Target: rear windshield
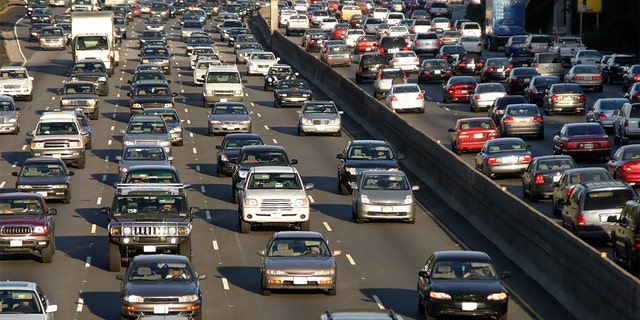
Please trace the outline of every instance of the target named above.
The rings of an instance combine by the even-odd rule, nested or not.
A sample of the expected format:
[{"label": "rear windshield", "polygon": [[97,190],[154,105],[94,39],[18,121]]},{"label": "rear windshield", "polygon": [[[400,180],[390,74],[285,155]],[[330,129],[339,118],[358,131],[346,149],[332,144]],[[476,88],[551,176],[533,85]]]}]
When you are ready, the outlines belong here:
[{"label": "rear windshield", "polygon": [[640,105],[633,104],[630,113],[630,117],[633,118],[640,118]]},{"label": "rear windshield", "polygon": [[531,42],[532,43],[546,43],[546,44],[550,43],[551,40],[550,37],[544,36],[535,36],[537,37],[532,37]]},{"label": "rear windshield", "polygon": [[588,192],[585,199],[584,206],[584,210],[600,210],[618,208],[622,208],[627,201],[633,199],[634,195],[632,191],[628,189],[623,189],[621,190],[616,190],[596,191]]},{"label": "rear windshield", "polygon": [[561,63],[561,59],[560,55],[554,54],[541,54],[539,55],[538,56],[538,63]]},{"label": "rear windshield", "polygon": [[615,57],[614,62],[614,64],[629,65],[636,64],[638,61],[636,57]]}]

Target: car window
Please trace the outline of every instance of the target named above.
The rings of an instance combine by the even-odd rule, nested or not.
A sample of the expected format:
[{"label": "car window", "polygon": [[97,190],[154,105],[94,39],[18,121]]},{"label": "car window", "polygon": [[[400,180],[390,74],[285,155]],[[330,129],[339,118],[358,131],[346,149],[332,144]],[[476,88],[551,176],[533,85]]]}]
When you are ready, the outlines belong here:
[{"label": "car window", "polygon": [[127,148],[124,155],[123,159],[126,160],[157,160],[159,161],[166,160],[165,154],[161,148]]},{"label": "car window", "polygon": [[489,147],[489,153],[514,152],[523,151],[527,151],[527,146],[523,144],[518,143],[514,143],[508,142],[510,143],[500,143],[494,144]]},{"label": "car window", "polygon": [[302,187],[299,179],[296,173],[253,173],[249,179],[247,186],[248,189],[301,189]]},{"label": "car window", "polygon": [[604,135],[605,133],[601,126],[582,125],[580,126],[572,126],[568,128],[567,132],[567,136],[571,136],[592,135]]},{"label": "car window", "polygon": [[622,208],[627,200],[633,199],[634,195],[633,191],[629,189],[621,189],[622,190],[592,191],[586,193],[584,204],[584,210],[598,210],[618,208]]},{"label": "car window", "polygon": [[630,112],[629,117],[634,118],[640,118],[640,105],[634,105],[636,104],[632,105]]}]

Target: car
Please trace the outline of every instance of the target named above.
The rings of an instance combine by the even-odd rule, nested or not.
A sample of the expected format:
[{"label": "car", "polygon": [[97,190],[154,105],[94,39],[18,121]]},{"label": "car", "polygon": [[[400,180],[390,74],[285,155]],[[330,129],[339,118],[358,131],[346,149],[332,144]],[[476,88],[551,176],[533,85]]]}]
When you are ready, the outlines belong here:
[{"label": "car", "polygon": [[626,103],[630,103],[629,99],[623,98],[599,98],[588,110],[586,114],[586,122],[596,122],[600,124],[605,130],[613,131],[614,123],[617,116],[622,107]]},{"label": "car", "polygon": [[0,68],[0,95],[9,96],[13,98],[13,99],[24,98],[28,101],[32,101],[33,95],[33,85],[34,77],[30,76],[26,67],[22,66],[5,66]]},{"label": "car", "polygon": [[352,215],[357,223],[373,220],[381,220],[402,221],[411,224],[415,224],[415,207],[413,191],[419,190],[419,186],[412,186],[404,172],[400,171],[378,170],[371,170],[369,171],[364,171],[353,186],[352,207]]},{"label": "car", "polygon": [[575,83],[579,85],[583,88],[591,88],[597,92],[602,92],[603,88],[603,83],[602,76],[598,68],[594,65],[574,65],[565,75],[564,80],[568,83]]},{"label": "car", "polygon": [[76,110],[82,112],[82,113],[91,115],[91,120],[97,120],[99,117],[99,102],[97,93],[93,82],[85,81],[69,81],[64,84],[60,93],[60,110]]},{"label": "car", "polygon": [[359,57],[358,66],[356,70],[355,78],[357,83],[363,83],[367,80],[374,80],[377,76],[380,69],[388,67],[388,61],[383,54],[379,53],[364,53]]},{"label": "car", "polygon": [[500,126],[501,136],[505,137],[510,136],[534,136],[538,139],[544,139],[544,120],[542,115],[539,111],[537,105],[533,104],[510,104],[506,106],[503,116],[500,121],[499,128]]},{"label": "car", "polygon": [[[202,22],[197,20],[193,20],[189,19],[190,20],[185,20],[181,21],[180,31],[181,37],[181,41],[185,41],[192,33],[196,32],[200,32],[204,31],[204,26]],[[226,41],[228,34],[229,28],[223,30],[224,32],[222,37],[221,35],[221,41]]]},{"label": "car", "polygon": [[34,23],[45,23],[52,24],[53,17],[51,13],[49,12],[48,8],[37,8],[32,11],[30,18],[30,22],[33,24]]},{"label": "car", "polygon": [[425,32],[423,33],[415,33],[415,34],[412,40],[412,49],[416,54],[420,54],[429,53],[435,56],[439,51],[440,47],[442,44],[440,39],[436,33],[432,32]]},{"label": "car", "polygon": [[385,100],[386,104],[393,112],[408,111],[413,111],[419,113],[425,113],[425,102],[424,91],[416,83],[404,83],[402,84],[393,84],[389,90],[385,95]]},{"label": "car", "polygon": [[129,91],[134,88],[140,81],[149,80],[162,80],[169,84],[171,83],[171,80],[168,80],[165,76],[162,69],[158,65],[158,68],[151,69],[145,70],[140,69],[135,72],[131,80],[127,80],[127,82],[130,86]]},{"label": "car", "polygon": [[553,43],[552,37],[548,35],[542,34],[529,34],[523,44],[524,49],[529,52],[536,53],[549,52],[551,48],[551,44]]},{"label": "car", "polygon": [[246,62],[247,68],[247,75],[252,75],[259,74],[265,76],[270,66],[278,63],[280,59],[276,57],[273,52],[265,51],[260,52],[254,52],[249,55]]},{"label": "car", "polygon": [[586,65],[595,65],[601,61],[602,56],[597,50],[589,49],[580,50],[576,51],[574,56],[571,59],[571,65],[574,66],[579,64]]},{"label": "car", "polygon": [[635,64],[631,66],[630,66],[628,70],[622,75],[622,91],[626,93],[633,84],[637,82],[640,82],[640,64]]},{"label": "car", "polygon": [[403,37],[398,36],[394,37],[388,36],[383,36],[380,40],[378,48],[379,52],[384,55],[385,59],[389,60],[392,59],[394,53],[401,51],[410,51],[406,41]]},{"label": "car", "polygon": [[329,41],[329,36],[325,33],[313,33],[309,35],[306,46],[306,52],[321,52],[322,49],[325,42]]},{"label": "car", "polygon": [[240,42],[241,43],[254,43],[258,42],[258,40],[254,34],[250,33],[247,33],[243,34],[238,34],[236,38],[235,37],[234,48],[234,53],[238,50]]},{"label": "car", "polygon": [[493,179],[498,177],[507,175],[518,176],[526,169],[533,158],[530,148],[521,138],[511,137],[499,138],[488,140],[484,144],[480,152],[476,154],[474,162],[476,170]]},{"label": "car", "polygon": [[79,121],[79,112],[55,110],[53,111],[43,112],[34,130],[27,131],[27,136],[31,137],[31,142],[29,145],[31,158],[46,157],[51,157],[63,160],[67,164],[73,163],[80,169],[84,169],[86,162],[87,134],[84,130]]},{"label": "car", "polygon": [[505,80],[507,76],[512,69],[512,67],[507,58],[494,57],[486,59],[485,63],[480,71],[480,81],[484,83],[497,80]]},{"label": "car", "polygon": [[622,80],[624,73],[627,72],[630,67],[631,66],[639,63],[638,59],[635,55],[627,54],[612,54],[610,58],[606,62],[602,68],[603,82],[607,84],[612,84],[616,81]]},{"label": "car", "polygon": [[16,136],[20,131],[20,107],[16,106],[14,101],[12,97],[8,96],[0,96],[0,119],[2,119],[0,122],[0,133],[11,133]]},{"label": "car", "polygon": [[463,35],[457,40],[456,44],[458,45],[462,45],[465,49],[469,53],[481,54],[482,50],[482,43],[481,39],[477,36],[467,35]]},{"label": "car", "polygon": [[580,168],[568,169],[563,172],[558,180],[558,181],[552,183],[553,190],[552,193],[552,211],[554,216],[560,216],[565,203],[571,193],[574,186],[580,183],[614,181],[613,178],[606,168],[600,167],[584,167]]},{"label": "car", "polygon": [[[191,187],[191,183],[182,181],[175,167],[171,165],[149,164],[145,165],[135,165],[130,167],[121,181],[124,184],[138,184],[142,183],[147,184],[156,184],[160,183],[173,184],[181,184],[186,189]],[[114,187],[118,187],[120,183],[114,183]]]},{"label": "car", "polygon": [[640,145],[628,145],[624,146],[621,146],[613,155],[606,165],[607,169],[614,179],[624,181],[635,187],[640,181]]},{"label": "car", "polygon": [[109,92],[109,72],[102,60],[94,59],[88,59],[75,61],[68,73],[69,81],[90,81],[94,83],[96,90],[100,96],[108,96]]},{"label": "car", "polygon": [[178,94],[172,91],[166,80],[141,80],[136,83],[127,94],[130,98],[129,104],[130,108],[130,114],[133,115],[142,114],[145,108],[154,107],[175,108],[174,98]]},{"label": "car", "polygon": [[141,50],[140,57],[140,64],[155,64],[160,65],[165,75],[171,74],[171,56],[167,47],[161,46],[145,46],[145,48]]},{"label": "car", "polygon": [[526,50],[522,50],[520,51],[514,51],[509,57],[509,59],[510,63],[513,68],[520,67],[530,67],[533,65],[533,61],[535,56],[533,52]]},{"label": "car", "polygon": [[499,123],[501,119],[504,114],[504,111],[509,104],[513,104],[528,103],[524,96],[520,95],[508,95],[508,96],[496,98],[491,106],[488,110],[488,115],[495,123]]},{"label": "car", "polygon": [[442,45],[456,45],[457,41],[461,36],[461,34],[459,31],[449,30],[444,30],[441,36],[440,37]]},{"label": "car", "polygon": [[189,315],[199,319],[202,315],[202,294],[200,288],[200,281],[208,278],[205,274],[197,274],[186,256],[166,254],[168,255],[152,254],[135,256],[128,265],[126,273],[116,275],[116,279],[121,281],[120,290],[120,314],[123,319],[129,319],[144,314],[158,314]]},{"label": "car", "polygon": [[451,150],[457,154],[460,155],[465,152],[479,151],[487,140],[495,139],[499,137],[499,131],[492,119],[488,117],[475,117],[471,118],[463,118],[457,119],[455,125],[451,128],[447,129],[451,137]]},{"label": "car", "polygon": [[150,14],[151,17],[156,17],[160,18],[164,21],[168,21],[170,17],[174,17],[174,15],[170,13],[173,10],[168,3],[163,3],[153,2],[151,7]]},{"label": "car", "polygon": [[347,23],[339,23],[335,24],[330,32],[330,38],[334,40],[343,40],[347,30],[351,28],[351,26]]},{"label": "car", "polygon": [[458,251],[438,251],[431,254],[418,274],[417,290],[418,296],[418,312],[429,318],[454,315],[458,316],[491,317],[502,319],[507,317],[510,293],[506,290],[501,281],[508,278],[512,275],[508,272],[499,273],[492,259],[487,253],[478,251]]},{"label": "car", "polygon": [[493,103],[496,98],[501,97],[507,96],[506,92],[503,85],[498,83],[480,83],[476,85],[476,86],[471,96],[470,101],[470,110],[474,112],[478,112],[482,110],[488,110]]},{"label": "car", "polygon": [[640,273],[640,262],[638,250],[639,244],[639,239],[635,236],[640,233],[640,219],[638,219],[639,199],[633,199],[626,202],[623,207],[619,218],[614,221],[613,229],[611,232],[611,237],[613,256],[611,259],[636,276]]},{"label": "car", "polygon": [[539,156],[534,158],[522,175],[522,179],[523,197],[528,198],[533,202],[543,198],[552,197],[554,189],[554,183],[559,182],[563,172],[567,170],[577,168],[577,165],[571,156],[565,155],[547,155],[545,156]]},{"label": "car", "polygon": [[212,47],[213,42],[211,38],[207,36],[193,35],[193,34],[187,38],[186,41],[186,55],[188,56],[192,55],[194,48],[199,47]]},{"label": "car", "polygon": [[168,34],[163,30],[144,30],[140,33],[139,40],[139,45],[141,50],[144,47],[148,41],[162,41],[165,45],[167,42]]},{"label": "car", "polygon": [[323,313],[320,317],[321,320],[342,320],[357,319],[380,320],[403,320],[403,318],[391,309],[381,309],[374,310],[356,309],[334,310],[329,309]]},{"label": "car", "polygon": [[409,33],[409,31],[407,27],[405,26],[396,25],[392,25],[386,31],[386,36],[391,36],[395,37],[398,36],[402,36]]},{"label": "car", "polygon": [[17,177],[15,188],[17,192],[30,192],[40,194],[47,200],[59,200],[66,204],[70,203],[71,197],[71,181],[70,176],[74,175],[74,171],[70,171],[62,160],[58,158],[46,157],[41,157],[37,158],[29,158],[25,160],[20,171],[12,172],[13,176]]},{"label": "car", "polygon": [[306,29],[301,37],[301,46],[305,48],[308,43],[309,39],[310,38],[312,34],[324,34],[325,32],[321,30],[317,29]]},{"label": "car", "polygon": [[[337,250],[333,251],[329,250],[328,241],[321,233],[310,231],[281,231],[275,233],[269,240],[264,250],[260,250],[256,253],[262,258],[260,267],[262,295],[270,295],[273,290],[287,289],[296,290],[323,290],[329,295],[337,295],[337,266],[335,257],[341,255],[341,251]],[[302,268],[305,272],[298,272]]]},{"label": "car", "polygon": [[640,102],[640,83],[634,83],[628,88],[628,92],[627,92],[623,95],[634,103],[636,102]]},{"label": "car", "polygon": [[349,48],[345,45],[333,45],[326,48],[326,53],[322,52],[325,58],[325,62],[330,66],[334,66],[339,65],[348,67],[351,66],[351,57]]},{"label": "car", "polygon": [[165,21],[161,20],[163,19],[159,17],[150,17],[146,19],[145,24],[145,30],[164,31],[165,29]]},{"label": "car", "polygon": [[49,23],[33,23],[29,28],[29,36],[30,34],[29,42],[38,42],[41,34],[42,29],[52,25]]},{"label": "car", "polygon": [[143,115],[155,116],[159,116],[163,118],[169,130],[169,133],[171,137],[172,144],[178,146],[182,146],[184,143],[183,133],[184,131],[182,125],[183,120],[181,120],[175,108],[147,108],[143,111]]},{"label": "car", "polygon": [[382,98],[390,89],[394,84],[403,84],[407,83],[407,75],[402,69],[398,68],[384,68],[379,70],[378,74],[373,84],[374,90],[374,98],[378,99]]},{"label": "car", "polygon": [[513,52],[525,50],[523,45],[526,39],[527,39],[527,35],[513,35],[515,36],[510,36],[506,44],[505,45],[505,56],[510,57]]},{"label": "car", "polygon": [[552,116],[557,112],[573,112],[577,114],[584,114],[585,110],[585,102],[586,98],[581,87],[579,85],[571,83],[558,83],[556,84],[552,84],[546,92],[543,98],[543,109],[546,114]]},{"label": "car", "polygon": [[256,42],[250,42],[248,43],[239,43],[237,44],[238,48],[236,52],[236,62],[239,63],[246,63],[248,56],[249,56],[254,52],[264,51],[264,49],[262,45]]},{"label": "car", "polygon": [[460,75],[463,74],[476,74],[484,67],[484,62],[481,57],[476,54],[470,53],[465,54],[460,54],[457,59],[453,60],[452,67],[454,74]]},{"label": "car", "polygon": [[335,18],[331,17],[326,17],[328,18],[324,18],[320,24],[320,29],[328,33],[330,33],[334,31],[334,27],[340,22]]},{"label": "car", "polygon": [[555,76],[545,76],[541,75],[539,76],[534,76],[530,81],[528,86],[524,90],[524,95],[528,102],[541,106],[546,92],[552,84],[561,83],[562,81],[559,77]]},{"label": "car", "polygon": [[15,318],[38,319],[54,319],[53,315],[58,309],[57,305],[51,304],[40,285],[34,282],[18,281],[11,281],[7,280],[0,283],[0,290],[3,294],[3,314],[2,318]]},{"label": "car", "polygon": [[565,123],[560,131],[555,133],[553,140],[553,154],[566,154],[574,157],[585,156],[597,156],[608,160],[611,154],[611,146],[609,138],[602,127],[596,123]]},{"label": "car", "polygon": [[524,89],[528,86],[532,78],[540,75],[536,69],[532,67],[514,67],[509,73],[505,80],[506,91],[510,95],[516,94],[520,94],[524,93]]},{"label": "car", "polygon": [[238,36],[243,35],[251,34],[251,30],[247,28],[243,27],[241,28],[230,28],[228,33],[227,40],[227,45],[231,47],[235,47],[236,39]]},{"label": "car", "polygon": [[127,30],[128,21],[125,17],[114,12],[114,27],[116,31],[116,39],[121,43],[122,40],[127,38],[127,34],[126,30]]},{"label": "car", "polygon": [[443,102],[448,103],[460,101],[465,102],[469,102],[471,99],[476,86],[477,86],[477,82],[475,78],[471,76],[453,76],[442,86]]},{"label": "car", "polygon": [[[427,15],[425,18],[414,18],[411,20],[411,24],[409,25],[409,29],[412,34],[421,34],[430,33],[429,29],[430,30],[432,26],[431,21]],[[412,17],[415,13],[415,10],[413,15],[412,13]]]},{"label": "car", "polygon": [[237,157],[241,148],[247,145],[265,145],[259,134],[239,133],[231,133],[226,135],[220,145],[216,145],[217,153],[217,167],[216,171],[219,177],[231,176],[233,172],[233,164],[231,160]]},{"label": "car", "polygon": [[231,133],[251,133],[251,114],[242,102],[218,102],[213,105],[209,114],[208,123],[208,134],[213,135]]},{"label": "car", "polygon": [[418,75],[418,82],[423,83],[435,80],[442,80],[446,81],[452,76],[453,72],[450,64],[446,60],[434,58],[432,59],[426,59],[422,61]]},{"label": "car", "polygon": [[307,101],[298,112],[299,113],[298,122],[298,136],[304,136],[310,133],[321,134],[331,134],[338,137],[342,135],[342,126],[341,115],[344,111],[339,111],[333,101]]},{"label": "car", "polygon": [[44,27],[41,31],[39,39],[39,44],[41,50],[51,49],[66,50],[66,37],[62,28],[58,26],[47,26],[49,27]]},{"label": "car", "polygon": [[446,17],[450,19],[451,19],[452,13],[452,9],[448,3],[449,2],[435,1],[431,3],[431,5],[429,11],[432,18],[437,17]]},{"label": "car", "polygon": [[547,52],[545,53],[536,53],[532,62],[532,67],[536,68],[539,74],[545,76],[552,76],[563,77],[564,69],[561,55],[559,53]]},{"label": "car", "polygon": [[389,142],[381,140],[352,140],[347,143],[342,152],[337,154],[338,164],[338,171],[337,184],[339,193],[343,195],[351,194],[352,190],[352,183],[356,182],[359,175],[368,170],[379,169],[393,170],[395,171],[399,170],[399,160],[404,160],[404,155],[395,153]]},{"label": "car", "polygon": [[420,68],[420,60],[416,53],[412,51],[400,51],[392,54],[392,55],[389,61],[389,68],[399,68],[408,73],[417,73]]},{"label": "car", "polygon": [[122,140],[124,146],[153,143],[162,146],[167,154],[171,156],[171,139],[168,128],[163,118],[159,116],[155,116],[135,115],[130,118],[128,123],[126,129],[120,131],[123,136]]},{"label": "car", "polygon": [[280,82],[274,91],[274,106],[277,108],[292,106],[302,106],[307,101],[311,101],[313,98],[313,93],[307,81],[303,79],[288,79],[280,81]]},{"label": "car", "polygon": [[434,58],[445,59],[448,63],[453,64],[457,60],[458,60],[461,55],[466,55],[467,53],[466,49],[462,46],[453,44],[450,45],[446,44],[441,46],[439,51]]},{"label": "car", "polygon": [[265,77],[264,82],[264,91],[271,91],[275,89],[281,80],[288,79],[295,79],[299,74],[293,70],[292,66],[285,64],[277,64],[270,66]]},{"label": "car", "polygon": [[563,227],[576,236],[585,240],[609,241],[615,224],[619,217],[626,202],[635,198],[637,194],[632,186],[622,181],[609,181],[607,182],[598,182],[578,183],[573,187],[569,196],[563,207],[561,215],[561,223]]},{"label": "car", "polygon": [[162,146],[155,144],[149,144],[142,143],[138,144],[124,146],[121,156],[116,156],[115,160],[118,161],[118,170],[119,182],[123,181],[127,173],[133,166],[156,165],[170,165],[173,157],[168,155]]}]

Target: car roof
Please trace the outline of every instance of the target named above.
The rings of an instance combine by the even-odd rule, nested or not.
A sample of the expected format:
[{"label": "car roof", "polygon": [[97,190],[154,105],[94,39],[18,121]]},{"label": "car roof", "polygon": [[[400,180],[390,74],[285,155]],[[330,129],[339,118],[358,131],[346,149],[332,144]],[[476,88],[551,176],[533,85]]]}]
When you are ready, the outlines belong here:
[{"label": "car roof", "polygon": [[488,262],[492,260],[487,253],[479,251],[473,251],[455,250],[453,251],[438,251],[434,253],[436,260],[446,259],[447,260],[484,260]]},{"label": "car roof", "polygon": [[37,284],[33,282],[19,281],[4,281],[0,282],[0,290],[31,290],[35,291]]},{"label": "car roof", "polygon": [[310,231],[282,231],[274,233],[273,238],[324,238],[324,237],[320,232]]},{"label": "car roof", "polygon": [[28,163],[63,163],[63,162],[60,158],[46,157],[38,157],[36,158],[28,158],[23,162],[23,166]]},{"label": "car roof", "polygon": [[244,152],[257,151],[285,151],[284,147],[277,145],[248,145],[242,147],[242,151]]},{"label": "car roof", "polygon": [[261,166],[253,167],[249,170],[254,173],[298,173],[297,169],[293,167],[289,166],[282,165],[280,166]]},{"label": "car roof", "polygon": [[180,255],[175,255],[167,254],[169,255],[161,254],[153,254],[151,255],[138,255],[134,257],[132,262],[155,262],[159,261],[166,262],[181,262],[185,263],[190,264],[188,258],[184,256]]},{"label": "car roof", "polygon": [[353,146],[354,145],[390,145],[390,143],[386,141],[382,140],[351,140],[349,143],[349,145]]},{"label": "car roof", "polygon": [[538,156],[533,159],[536,160],[549,160],[554,159],[558,160],[560,159],[573,160],[573,158],[571,156],[567,155],[546,155],[542,156]]},{"label": "car roof", "polygon": [[160,116],[142,115],[136,115],[132,117],[131,117],[129,121],[130,122],[135,120],[136,121],[163,121],[163,120]]},{"label": "car roof", "polygon": [[155,165],[153,164],[149,164],[147,165],[135,165],[130,167],[128,171],[128,172],[137,171],[146,171],[150,170],[159,171],[168,171],[177,172],[177,170],[171,165],[163,165],[159,164]]},{"label": "car roof", "polygon": [[[24,192],[11,192],[9,193],[0,193],[0,199],[18,199],[27,198],[38,199],[42,199],[44,200],[42,195],[36,193]],[[0,282],[1,283],[7,283],[5,282]]]}]

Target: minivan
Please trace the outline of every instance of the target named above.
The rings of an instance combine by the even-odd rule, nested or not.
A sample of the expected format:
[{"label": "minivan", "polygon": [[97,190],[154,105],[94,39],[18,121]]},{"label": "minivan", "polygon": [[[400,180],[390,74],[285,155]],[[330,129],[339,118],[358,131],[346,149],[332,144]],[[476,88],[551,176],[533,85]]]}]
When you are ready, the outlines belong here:
[{"label": "minivan", "polygon": [[615,223],[611,232],[613,255],[613,260],[624,267],[634,275],[640,274],[640,237],[636,236],[640,233],[640,199],[637,198],[632,200],[627,201],[622,209],[619,219],[610,218],[609,222]]},{"label": "minivan", "polygon": [[631,137],[640,137],[640,103],[624,103],[621,109],[614,112],[615,121],[613,122],[614,136],[614,143],[618,145],[626,145]]},{"label": "minivan", "polygon": [[563,67],[562,60],[560,54],[556,53],[535,53],[534,58],[532,66],[536,68],[539,74],[543,76],[557,76],[562,78],[563,74]]}]

